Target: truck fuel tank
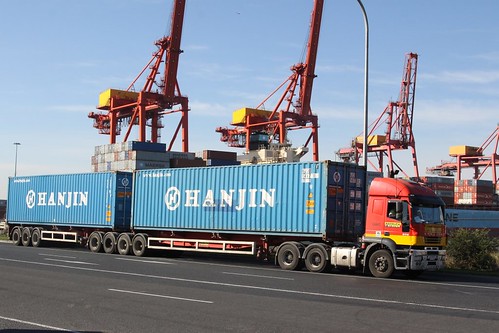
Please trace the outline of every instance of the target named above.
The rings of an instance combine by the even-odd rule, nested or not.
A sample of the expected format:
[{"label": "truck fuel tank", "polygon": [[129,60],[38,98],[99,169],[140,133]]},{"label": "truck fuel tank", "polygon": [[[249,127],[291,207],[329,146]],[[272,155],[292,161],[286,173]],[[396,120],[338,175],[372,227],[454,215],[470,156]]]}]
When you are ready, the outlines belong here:
[{"label": "truck fuel tank", "polygon": [[357,261],[359,248],[351,247],[333,247],[331,250],[331,263],[333,267],[339,266],[343,267],[354,268],[358,266]]}]

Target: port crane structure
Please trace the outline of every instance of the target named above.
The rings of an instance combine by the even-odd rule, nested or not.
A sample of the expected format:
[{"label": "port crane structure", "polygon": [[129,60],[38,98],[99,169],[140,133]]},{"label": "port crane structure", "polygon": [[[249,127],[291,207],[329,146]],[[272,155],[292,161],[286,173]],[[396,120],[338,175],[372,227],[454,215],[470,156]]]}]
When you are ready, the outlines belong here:
[{"label": "port crane structure", "polygon": [[[499,125],[497,125],[495,129],[485,140],[479,147],[465,146],[459,146],[451,147],[449,155],[456,159],[452,161],[444,161],[438,166],[427,168],[427,172],[440,175],[455,175],[457,180],[461,180],[463,169],[470,168],[474,170],[473,179],[481,179],[485,172],[490,169],[492,173],[492,180],[495,187],[499,181],[499,175],[497,169],[499,165],[499,156],[498,152],[499,146]],[[486,154],[486,150],[491,152]]]},{"label": "port crane structure", "polygon": [[[319,161],[318,140],[318,116],[312,113],[311,104],[313,81],[316,76],[315,70],[324,0],[315,0],[311,16],[310,30],[307,44],[306,61],[295,64],[291,68],[292,74],[255,108],[243,108],[233,113],[232,127],[219,127],[215,130],[221,134],[221,141],[226,143],[231,147],[246,148],[246,152],[256,149],[260,145],[264,146],[271,143],[288,144],[288,131],[302,129],[310,129],[310,134],[304,145],[305,148],[312,142],[313,161]],[[263,105],[278,94],[282,93],[275,107],[271,110],[266,110]],[[298,89],[298,93],[294,92]]]},{"label": "port crane structure", "polygon": [[[409,177],[394,160],[393,155],[393,151],[411,149],[415,177],[419,178],[419,172],[417,160],[415,139],[413,131],[413,117],[416,83],[418,56],[416,53],[408,53],[405,57],[403,76],[401,81],[400,92],[397,101],[390,101],[380,116],[371,123],[369,127],[367,147],[369,156],[375,156],[377,160],[377,165],[370,160],[366,161],[377,171],[382,172],[385,162],[384,158],[387,157],[388,170],[389,174],[393,175],[399,170]],[[352,142],[351,146],[339,150],[337,154],[342,160],[359,164],[359,160],[363,153],[363,135],[359,135]],[[386,124],[386,129],[383,135],[379,135],[375,134],[384,124]]]},{"label": "port crane structure", "polygon": [[[133,127],[138,126],[138,141],[160,142],[163,116],[171,114],[181,114],[180,120],[172,136],[167,150],[171,150],[181,130],[181,148],[183,152],[188,152],[188,113],[189,109],[188,98],[181,94],[177,78],[179,55],[183,52],[180,48],[186,0],[175,0],[173,6],[170,33],[155,42],[157,49],[150,60],[131,83],[126,90],[109,89],[100,94],[97,109],[104,112],[90,112],[88,117],[94,119],[94,126],[102,134],[109,135],[111,144],[115,143],[123,128],[126,130],[122,141],[128,141]],[[145,82],[140,91],[135,92],[134,88],[139,79],[145,75],[149,68]],[[150,133],[148,138],[146,127],[150,127]],[[160,67],[163,63],[163,74]]]}]

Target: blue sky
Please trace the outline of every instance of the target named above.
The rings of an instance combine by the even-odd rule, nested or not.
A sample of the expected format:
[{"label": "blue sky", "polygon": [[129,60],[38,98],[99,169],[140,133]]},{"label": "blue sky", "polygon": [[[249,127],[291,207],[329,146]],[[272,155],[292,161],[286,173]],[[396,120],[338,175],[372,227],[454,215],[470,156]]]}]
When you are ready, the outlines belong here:
[{"label": "blue sky", "polygon": [[[108,137],[98,134],[87,114],[95,109],[99,93],[108,88],[125,89],[146,63],[155,49],[154,41],[168,33],[172,4],[171,0],[33,0],[2,1],[0,14],[1,72],[0,91],[1,123],[0,132],[0,198],[6,198],[7,177],[14,175],[15,148],[12,142],[19,142],[17,175],[89,172],[95,146],[108,143]],[[499,120],[499,9],[499,2],[493,0],[465,1],[448,1],[364,0],[370,26],[370,63],[369,114],[372,121],[382,112],[388,102],[398,97],[405,53],[419,53],[414,122],[420,172],[449,158],[447,149],[454,145],[480,145],[494,129]],[[229,125],[232,111],[244,106],[255,107],[290,74],[289,67],[302,60],[313,0],[187,0],[178,79],[182,92],[190,99],[190,150],[228,149],[219,139],[216,127]],[[325,0],[312,103],[313,112],[320,118],[319,143],[321,159],[335,159],[334,153],[362,131],[363,103],[364,33],[363,19],[356,0]],[[411,174],[409,152],[397,152],[394,158]],[[303,137],[296,131],[290,135],[295,146],[305,143]],[[169,138],[171,131],[166,127],[162,137]],[[172,117],[170,121],[176,124],[178,120]]]}]

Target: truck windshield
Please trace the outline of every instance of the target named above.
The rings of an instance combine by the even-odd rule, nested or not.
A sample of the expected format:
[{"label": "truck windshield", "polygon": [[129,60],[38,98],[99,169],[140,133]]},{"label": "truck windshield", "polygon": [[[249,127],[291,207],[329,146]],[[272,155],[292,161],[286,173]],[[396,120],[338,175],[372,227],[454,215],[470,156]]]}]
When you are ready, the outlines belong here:
[{"label": "truck windshield", "polygon": [[417,223],[443,224],[444,220],[442,210],[440,206],[413,205],[412,210],[413,221]]}]

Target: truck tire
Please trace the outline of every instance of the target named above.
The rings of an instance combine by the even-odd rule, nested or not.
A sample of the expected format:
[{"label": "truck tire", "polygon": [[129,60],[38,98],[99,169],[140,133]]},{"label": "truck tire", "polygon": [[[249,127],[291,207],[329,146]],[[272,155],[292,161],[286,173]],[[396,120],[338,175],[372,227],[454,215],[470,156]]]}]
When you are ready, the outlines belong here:
[{"label": "truck tire", "polygon": [[391,276],[394,270],[394,263],[393,258],[390,252],[386,250],[381,249],[376,251],[370,256],[369,261],[369,269],[371,273],[374,277],[387,278]]},{"label": "truck tire", "polygon": [[94,231],[91,234],[88,241],[88,246],[91,252],[96,252],[94,253],[101,252],[102,248],[102,241],[103,241],[101,232]]},{"label": "truck tire", "polygon": [[42,241],[41,238],[41,230],[38,228],[34,228],[31,235],[31,242],[33,247],[38,247],[40,246]]},{"label": "truck tire", "polygon": [[105,253],[111,254],[116,253],[117,245],[117,241],[118,233],[112,232],[107,232],[104,236],[102,242],[103,249]]},{"label": "truck tire", "polygon": [[12,232],[11,237],[12,242],[15,246],[19,246],[23,243],[21,242],[22,236],[22,231],[20,227],[15,227]]},{"label": "truck tire", "polygon": [[293,243],[284,243],[279,249],[277,257],[277,260],[280,267],[285,270],[297,270],[301,269],[302,263],[300,256],[300,251],[297,245]]},{"label": "truck tire", "polygon": [[146,251],[147,245],[146,236],[142,234],[139,234],[135,235],[132,241],[132,250],[135,256],[139,256],[140,257],[144,255]]},{"label": "truck tire", "polygon": [[117,250],[120,255],[126,255],[130,254],[132,243],[131,239],[130,234],[126,233],[122,233],[118,238],[117,243]]},{"label": "truck tire", "polygon": [[327,259],[327,254],[325,248],[322,246],[317,244],[313,244],[307,248],[306,253],[305,260],[304,258],[306,268],[311,272],[320,273],[326,271],[330,268],[330,264]]},{"label": "truck tire", "polygon": [[31,228],[27,227],[25,227],[22,229],[21,238],[22,245],[27,247],[31,245],[31,235],[32,231]]}]

